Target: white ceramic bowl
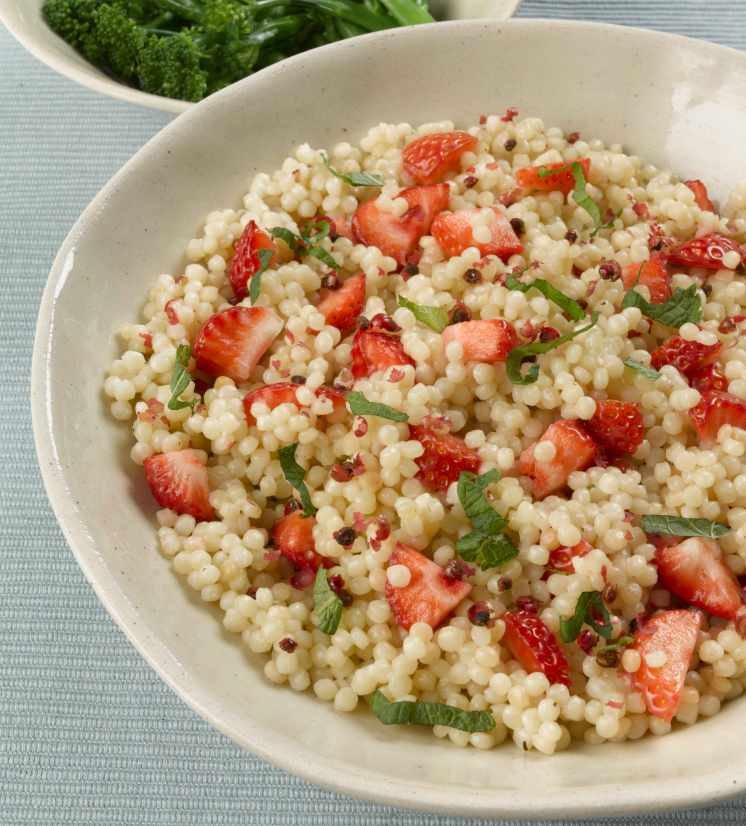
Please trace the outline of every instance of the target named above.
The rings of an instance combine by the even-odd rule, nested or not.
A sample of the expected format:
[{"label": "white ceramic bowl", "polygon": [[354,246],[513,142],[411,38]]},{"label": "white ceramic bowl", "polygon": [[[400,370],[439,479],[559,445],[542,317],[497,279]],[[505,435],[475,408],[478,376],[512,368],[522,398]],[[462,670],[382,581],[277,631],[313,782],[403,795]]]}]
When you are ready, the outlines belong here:
[{"label": "white ceramic bowl", "polygon": [[[133,103],[178,114],[192,107],[192,103],[149,94],[116,81],[89,63],[50,29],[41,17],[41,9],[45,0],[0,0],[0,21],[30,53],[59,73],[93,90],[112,97]],[[431,0],[431,7],[439,18],[455,19],[486,18],[504,20],[511,17],[521,0]]]},{"label": "white ceramic bowl", "polygon": [[155,547],[154,506],[139,469],[128,460],[129,431],[108,418],[99,386],[114,349],[113,329],[136,316],[155,274],[180,271],[182,250],[210,209],[238,203],[251,173],[273,169],[302,140],[323,148],[343,138],[356,139],[372,124],[385,121],[418,123],[446,118],[472,124],[479,114],[515,105],[552,123],[611,141],[688,177],[703,176],[717,198],[743,171],[742,159],[746,136],[746,56],[714,45],[633,29],[565,22],[518,21],[509,23],[456,22],[376,34],[295,57],[223,91],[174,121],[128,162],[85,211],[58,253],[40,308],[33,364],[32,404],[38,454],[49,497],[77,559],[107,609],[152,666],[186,702],[232,739],[280,766],[328,788],[386,803],[467,815],[570,817],[699,804],[746,789],[745,700],[730,703],[715,717],[665,737],[599,747],[576,746],[551,758],[507,746],[490,752],[460,749],[414,729],[381,726],[364,708],[352,715],[337,715],[327,703],[268,684],[257,664],[174,575]]}]

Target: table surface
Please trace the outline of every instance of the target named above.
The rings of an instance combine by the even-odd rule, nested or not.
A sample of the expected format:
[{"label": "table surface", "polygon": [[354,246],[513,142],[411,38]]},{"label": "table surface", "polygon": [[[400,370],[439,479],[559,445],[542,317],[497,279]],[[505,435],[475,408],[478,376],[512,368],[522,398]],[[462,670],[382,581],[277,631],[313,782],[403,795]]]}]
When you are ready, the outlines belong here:
[{"label": "table surface", "polygon": [[[372,805],[329,793],[299,780],[242,751],[189,710],[154,674],[109,619],[73,559],[50,511],[37,468],[29,412],[29,372],[37,307],[53,256],[77,216],[109,177],[144,143],[168,122],[170,116],[101,97],[60,77],[28,55],[4,30],[0,32],[0,285],[5,298],[0,303],[0,388],[0,451],[4,473],[0,477],[0,782],[0,824],[66,825],[121,824],[295,825],[389,824],[413,826],[477,823]],[[746,0],[524,0],[520,16],[588,19],[648,27],[700,37],[738,48],[746,48]],[[699,811],[682,811],[614,821],[620,824],[742,824],[746,819],[746,801],[742,800]]]}]

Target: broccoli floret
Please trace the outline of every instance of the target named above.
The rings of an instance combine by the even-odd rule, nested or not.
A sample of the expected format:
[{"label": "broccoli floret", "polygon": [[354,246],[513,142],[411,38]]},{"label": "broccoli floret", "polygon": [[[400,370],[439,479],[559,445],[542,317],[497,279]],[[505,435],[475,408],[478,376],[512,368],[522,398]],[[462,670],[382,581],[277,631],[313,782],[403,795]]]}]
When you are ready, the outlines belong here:
[{"label": "broccoli floret", "polygon": [[188,30],[168,36],[149,35],[140,51],[138,65],[138,79],[142,90],[153,94],[190,101],[200,101],[207,93],[207,76],[201,67],[202,55],[193,35]]},{"label": "broccoli floret", "polygon": [[98,65],[101,58],[101,53],[95,32],[95,16],[103,0],[47,0],[43,7],[42,12],[45,20],[51,29],[92,63]]},{"label": "broccoli floret", "polygon": [[95,12],[95,32],[102,57],[113,73],[125,80],[131,81],[136,78],[140,52],[145,43],[147,35],[146,29],[130,17],[119,4],[104,4]]},{"label": "broccoli floret", "polygon": [[199,26],[194,35],[203,55],[203,65],[209,77],[208,88],[210,93],[233,83],[249,74],[258,60],[260,47],[247,39],[254,33],[255,24],[253,16],[248,7],[239,5],[231,0],[205,0],[204,9]]}]

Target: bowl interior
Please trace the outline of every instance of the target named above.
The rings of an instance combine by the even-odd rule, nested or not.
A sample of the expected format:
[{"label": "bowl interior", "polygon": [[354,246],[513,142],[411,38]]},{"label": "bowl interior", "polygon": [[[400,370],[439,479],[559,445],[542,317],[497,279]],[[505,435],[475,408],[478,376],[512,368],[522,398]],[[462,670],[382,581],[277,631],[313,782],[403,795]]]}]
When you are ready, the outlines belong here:
[{"label": "bowl interior", "polygon": [[149,286],[159,272],[179,272],[182,250],[210,209],[237,205],[253,172],[274,169],[301,141],[324,147],[343,139],[357,140],[370,125],[383,121],[418,123],[449,118],[463,124],[511,105],[554,124],[615,143],[679,174],[703,179],[718,198],[738,176],[746,131],[746,57],[724,49],[669,36],[587,24],[530,22],[500,24],[474,21],[382,33],[299,56],[260,73],[197,106],[154,138],[97,197],[67,239],[54,265],[41,308],[34,360],[33,401],[38,453],[50,497],[70,543],[103,602],[150,663],[200,713],[240,743],[303,777],[346,792],[391,803],[466,814],[556,816],[599,814],[698,802],[742,789],[746,775],[741,742],[746,705],[737,700],[716,717],[668,737],[599,748],[577,746],[550,759],[507,747],[486,753],[459,749],[415,730],[383,727],[365,712],[342,716],[314,698],[271,686],[240,645],[172,573],[155,548],[152,502],[127,454],[129,433],[107,417],[99,386],[115,348],[113,330],[137,316]]}]

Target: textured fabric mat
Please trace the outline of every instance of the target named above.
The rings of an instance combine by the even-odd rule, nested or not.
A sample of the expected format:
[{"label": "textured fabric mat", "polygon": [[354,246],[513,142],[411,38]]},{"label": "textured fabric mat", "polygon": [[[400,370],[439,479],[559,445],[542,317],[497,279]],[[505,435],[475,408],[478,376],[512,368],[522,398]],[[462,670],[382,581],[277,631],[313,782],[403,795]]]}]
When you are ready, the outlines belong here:
[{"label": "textured fabric mat", "polygon": [[[53,518],[38,473],[32,442],[28,392],[31,351],[37,307],[53,254],[77,216],[106,180],[150,137],[168,122],[169,116],[98,96],[53,73],[28,55],[4,30],[0,30],[0,383],[0,539],[0,825],[66,826],[198,824],[202,825],[353,826],[364,824],[415,826],[477,823],[391,809],[340,797],[310,786],[242,751],[196,716],[158,679],[112,623],[82,576]],[[746,49],[746,0],[698,2],[687,0],[525,0],[520,15],[591,19],[656,28],[705,38]],[[684,811],[618,820],[619,824],[721,825],[746,823],[746,800],[697,811]]]}]

